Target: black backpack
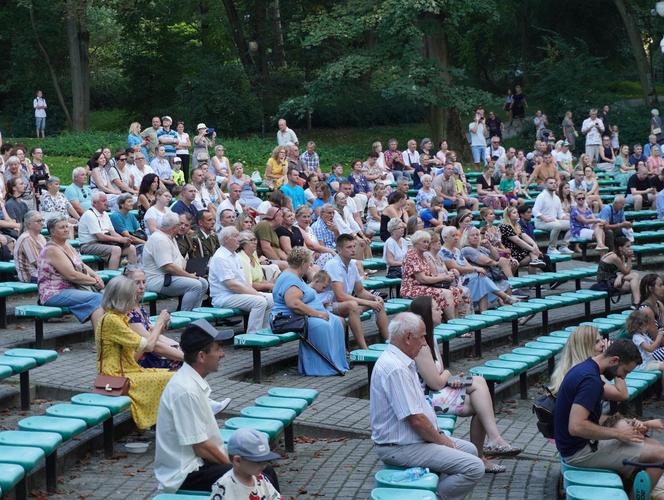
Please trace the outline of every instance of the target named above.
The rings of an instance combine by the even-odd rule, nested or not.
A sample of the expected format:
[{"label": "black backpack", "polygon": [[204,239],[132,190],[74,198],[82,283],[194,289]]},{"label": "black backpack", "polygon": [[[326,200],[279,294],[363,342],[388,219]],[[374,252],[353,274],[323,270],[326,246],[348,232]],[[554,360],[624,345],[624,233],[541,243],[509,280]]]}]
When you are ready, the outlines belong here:
[{"label": "black backpack", "polygon": [[554,439],[554,413],[556,400],[555,396],[551,392],[548,387],[543,386],[547,394],[537,397],[533,403],[532,412],[537,416],[537,428],[545,438]]}]

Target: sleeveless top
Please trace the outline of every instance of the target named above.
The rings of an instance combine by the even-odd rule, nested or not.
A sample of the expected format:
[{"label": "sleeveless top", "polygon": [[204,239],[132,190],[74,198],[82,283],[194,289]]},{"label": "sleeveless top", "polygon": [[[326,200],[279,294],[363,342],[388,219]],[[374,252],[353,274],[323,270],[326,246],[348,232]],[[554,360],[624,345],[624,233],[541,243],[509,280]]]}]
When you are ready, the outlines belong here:
[{"label": "sleeveless top", "polygon": [[[38,285],[40,301],[43,304],[50,298],[65,289],[74,288],[74,286],[61,275],[45,258],[45,253],[49,247],[56,246],[49,241],[44,247],[40,253],[38,261]],[[82,262],[78,253],[74,251],[74,255],[66,254],[71,260],[77,270],[82,269]]]},{"label": "sleeveless top", "polygon": [[386,215],[381,214],[380,217],[380,237],[383,242],[384,242],[390,237],[390,233],[388,232],[387,227],[390,217]]},{"label": "sleeveless top", "polygon": [[618,269],[616,265],[600,260],[598,264],[597,277],[597,282],[604,281],[609,281],[612,286],[618,274]]}]

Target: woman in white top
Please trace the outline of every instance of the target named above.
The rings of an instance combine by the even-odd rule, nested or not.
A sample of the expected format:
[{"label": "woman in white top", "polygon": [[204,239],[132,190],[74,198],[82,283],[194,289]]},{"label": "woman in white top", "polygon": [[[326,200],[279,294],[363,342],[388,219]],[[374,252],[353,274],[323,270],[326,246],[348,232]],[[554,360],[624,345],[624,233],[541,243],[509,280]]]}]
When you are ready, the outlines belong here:
[{"label": "woman in white top", "polygon": [[380,168],[384,171],[385,171],[385,157],[382,148],[382,143],[379,141],[377,141],[372,144],[372,152],[374,152],[378,154],[379,155],[377,161],[378,164]]},{"label": "woman in white top", "polygon": [[122,149],[116,152],[114,159],[115,161],[113,165],[107,164],[106,168],[110,182],[115,188],[123,193],[129,193],[138,196],[138,186],[135,186],[135,182],[129,167],[127,167],[127,157],[126,150]]},{"label": "woman in white top", "polygon": [[486,473],[500,473],[506,470],[504,466],[491,462],[488,457],[512,457],[517,455],[523,450],[511,446],[502,436],[497,426],[491,398],[485,379],[478,376],[455,377],[444,367],[438,345],[433,336],[434,325],[442,324],[443,314],[436,301],[428,296],[421,296],[414,299],[411,305],[411,311],[421,317],[425,325],[427,345],[423,346],[415,359],[417,370],[422,380],[425,391],[429,392],[437,415],[455,415],[465,417],[472,417],[470,427],[470,440],[476,446],[479,458],[483,460]]},{"label": "woman in white top", "polygon": [[337,255],[335,251],[321,244],[315,234],[311,226],[313,210],[307,205],[302,205],[295,211],[296,219],[296,224],[300,229],[305,242],[305,246],[314,252],[314,260],[317,260],[321,254],[330,254],[333,256]]},{"label": "woman in white top", "polygon": [[101,191],[107,194],[107,196],[109,207],[114,205],[119,195],[122,194],[111,182],[106,168],[108,161],[107,156],[101,152],[96,152],[88,163],[90,167],[90,187],[93,193],[96,191]]},{"label": "woman in white top", "polygon": [[223,184],[230,176],[230,163],[228,159],[225,155],[224,145],[217,145],[215,148],[215,155],[211,159],[211,165],[213,168],[219,184]]},{"label": "woman in white top", "polygon": [[157,192],[155,202],[146,212],[144,218],[144,224],[146,235],[149,236],[157,230],[160,226],[161,221],[164,215],[171,212],[170,205],[172,198],[172,196],[168,190],[164,188],[160,188]]},{"label": "woman in white top", "polygon": [[383,259],[387,265],[387,277],[392,278],[402,278],[402,270],[403,260],[409,247],[409,242],[403,238],[406,228],[406,224],[400,218],[391,218],[386,227],[391,236],[385,241],[383,249]]},{"label": "woman in white top", "polygon": [[388,204],[385,185],[377,181],[374,186],[372,195],[369,199],[367,204],[368,212],[366,222],[366,235],[370,238],[376,233],[380,232],[380,215],[387,206]]},{"label": "woman in white top", "polygon": [[212,203],[217,207],[225,198],[225,196],[221,190],[216,182],[216,175],[212,172],[208,172],[205,176],[205,187]]},{"label": "woman in white top", "polygon": [[178,121],[176,130],[177,134],[178,142],[176,146],[176,154],[181,160],[183,173],[184,171],[185,182],[189,182],[190,149],[192,144],[188,133],[184,132],[184,121]]},{"label": "woman in white top", "polygon": [[353,212],[347,204],[347,198],[344,193],[338,192],[334,197],[334,201],[336,209],[333,220],[340,234],[350,234],[356,237],[358,246],[356,255],[358,259],[371,258],[370,240],[364,235],[362,230],[353,217]]}]

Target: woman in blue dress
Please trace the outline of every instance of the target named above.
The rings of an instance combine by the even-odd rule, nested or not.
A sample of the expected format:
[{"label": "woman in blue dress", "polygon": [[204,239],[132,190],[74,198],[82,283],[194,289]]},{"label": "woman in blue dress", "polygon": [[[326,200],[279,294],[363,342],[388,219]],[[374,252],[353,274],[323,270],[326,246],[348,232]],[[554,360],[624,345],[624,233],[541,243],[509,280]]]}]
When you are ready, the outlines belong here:
[{"label": "woman in blue dress", "polygon": [[[272,317],[281,313],[287,315],[296,314],[308,316],[308,339],[343,372],[348,371],[349,367],[346,358],[343,324],[340,318],[327,311],[324,305],[317,297],[316,292],[303,281],[302,277],[310,268],[312,261],[312,252],[304,247],[295,247],[289,253],[287,258],[288,268],[280,274],[275,283],[273,290],[274,305],[272,309]],[[308,376],[329,376],[338,374],[320,356],[304,343],[300,342],[298,368],[301,374]]]}]

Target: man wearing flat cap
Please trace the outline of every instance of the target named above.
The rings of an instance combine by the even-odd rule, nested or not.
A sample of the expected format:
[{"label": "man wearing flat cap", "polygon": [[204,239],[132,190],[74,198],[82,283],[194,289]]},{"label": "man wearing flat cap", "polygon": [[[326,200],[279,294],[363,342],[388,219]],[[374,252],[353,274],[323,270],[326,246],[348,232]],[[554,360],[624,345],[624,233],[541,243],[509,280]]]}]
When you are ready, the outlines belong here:
[{"label": "man wearing flat cap", "polygon": [[[218,332],[207,320],[193,321],[181,335],[180,346],[184,354],[184,364],[170,380],[161,396],[157,419],[155,463],[155,472],[160,491],[173,492],[182,489],[197,491],[211,491],[212,484],[232,467],[219,431],[219,427],[209,403],[210,387],[205,380],[206,376],[218,370],[220,360],[225,356],[220,343],[233,337],[233,331]],[[264,472],[272,484],[278,487],[276,473],[269,467]]]}]

